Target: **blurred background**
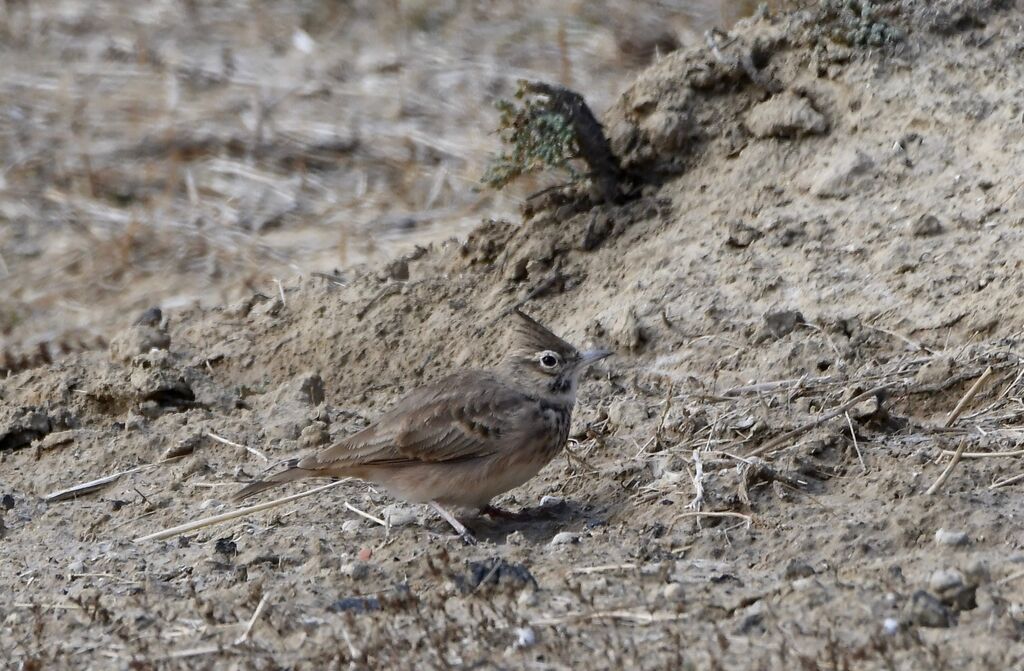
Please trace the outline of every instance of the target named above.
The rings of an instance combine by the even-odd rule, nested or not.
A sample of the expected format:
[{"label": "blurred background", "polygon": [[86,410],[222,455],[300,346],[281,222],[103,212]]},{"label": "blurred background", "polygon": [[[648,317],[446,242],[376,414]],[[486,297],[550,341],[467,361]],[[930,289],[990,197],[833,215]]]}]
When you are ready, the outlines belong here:
[{"label": "blurred background", "polygon": [[463,235],[483,218],[517,218],[518,204],[540,184],[526,182],[499,194],[478,187],[489,156],[497,149],[495,99],[511,94],[519,77],[561,83],[582,93],[599,116],[642,67],[675,49],[702,43],[705,29],[727,27],[756,9],[757,2],[719,0],[478,2],[433,0],[267,2],[174,0],[59,1],[7,0],[0,3],[0,374],[68,351],[101,346],[105,337],[153,305],[169,308],[225,303],[253,290],[276,292],[274,280],[317,272],[344,274],[355,264],[386,259],[430,243]]}]

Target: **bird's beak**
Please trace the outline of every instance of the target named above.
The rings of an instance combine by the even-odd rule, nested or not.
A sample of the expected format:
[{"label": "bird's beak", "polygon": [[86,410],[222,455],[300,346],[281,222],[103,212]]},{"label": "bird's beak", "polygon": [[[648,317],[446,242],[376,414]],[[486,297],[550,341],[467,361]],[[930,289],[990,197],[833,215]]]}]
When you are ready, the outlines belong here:
[{"label": "bird's beak", "polygon": [[596,362],[609,356],[614,353],[612,350],[600,349],[583,352],[580,356],[579,367],[584,368]]}]

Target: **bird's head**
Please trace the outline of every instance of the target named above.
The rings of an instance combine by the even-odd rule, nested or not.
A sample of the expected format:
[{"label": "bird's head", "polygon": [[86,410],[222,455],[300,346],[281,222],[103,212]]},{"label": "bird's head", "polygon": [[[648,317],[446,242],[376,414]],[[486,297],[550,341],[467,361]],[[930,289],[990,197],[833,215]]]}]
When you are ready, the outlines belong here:
[{"label": "bird's head", "polygon": [[575,401],[576,391],[579,378],[589,365],[612,354],[611,350],[596,350],[581,352],[521,311],[515,310],[512,316],[514,321],[511,348],[504,362],[505,369],[520,383],[546,396],[571,403]]}]

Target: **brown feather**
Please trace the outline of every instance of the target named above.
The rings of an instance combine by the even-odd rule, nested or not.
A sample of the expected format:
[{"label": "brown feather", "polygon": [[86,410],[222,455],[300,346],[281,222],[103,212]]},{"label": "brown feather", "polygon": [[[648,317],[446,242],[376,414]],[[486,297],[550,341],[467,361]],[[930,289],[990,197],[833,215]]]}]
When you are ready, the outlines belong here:
[{"label": "brown feather", "polygon": [[232,496],[233,500],[239,501],[276,486],[309,476],[309,472],[301,468],[294,467],[269,477],[264,480],[256,481],[248,485]]},{"label": "brown feather", "polygon": [[[580,369],[571,367],[580,357],[574,347],[517,309],[513,322],[511,351],[502,366],[493,370],[466,370],[414,390],[371,425],[324,450],[293,463],[291,468],[242,489],[235,498],[245,498],[279,484],[306,477],[356,477],[378,483],[400,498],[412,501],[430,501],[480,507],[497,495],[530,479],[565,445],[575,399],[574,384]],[[538,354],[550,350],[558,353],[567,364],[559,373],[571,384],[553,389],[563,378],[539,369]]]}]

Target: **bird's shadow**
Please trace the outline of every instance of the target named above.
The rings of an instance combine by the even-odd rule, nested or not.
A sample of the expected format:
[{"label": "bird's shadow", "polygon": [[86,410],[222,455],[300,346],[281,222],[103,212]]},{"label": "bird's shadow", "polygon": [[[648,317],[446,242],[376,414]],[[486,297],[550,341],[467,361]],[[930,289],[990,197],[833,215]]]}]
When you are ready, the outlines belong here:
[{"label": "bird's shadow", "polygon": [[497,545],[503,545],[510,534],[518,531],[525,540],[536,544],[549,542],[557,534],[564,531],[575,531],[605,524],[605,516],[599,514],[592,505],[583,504],[573,501],[563,500],[553,504],[523,508],[518,513],[519,519],[496,518],[483,515],[462,520],[479,541],[489,541]]}]

